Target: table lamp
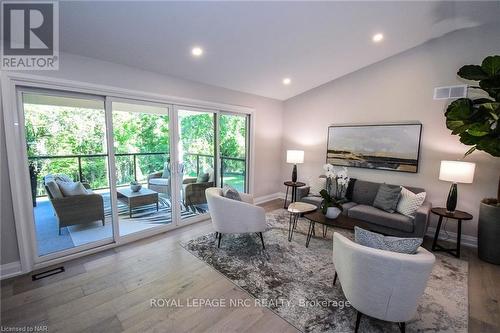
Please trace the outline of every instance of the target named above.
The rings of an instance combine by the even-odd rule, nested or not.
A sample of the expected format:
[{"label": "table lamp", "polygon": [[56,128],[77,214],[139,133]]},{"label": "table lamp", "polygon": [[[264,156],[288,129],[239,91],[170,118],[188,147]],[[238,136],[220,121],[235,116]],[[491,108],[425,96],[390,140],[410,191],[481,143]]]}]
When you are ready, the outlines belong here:
[{"label": "table lamp", "polygon": [[446,206],[447,213],[454,213],[457,203],[457,183],[472,183],[474,175],[475,167],[475,163],[466,162],[458,161],[441,161],[439,177],[440,180],[452,182],[449,193]]},{"label": "table lamp", "polygon": [[304,162],[304,151],[300,150],[287,150],[287,157],[286,162],[294,165],[292,173],[292,182],[296,182],[297,180],[297,164],[300,164]]}]

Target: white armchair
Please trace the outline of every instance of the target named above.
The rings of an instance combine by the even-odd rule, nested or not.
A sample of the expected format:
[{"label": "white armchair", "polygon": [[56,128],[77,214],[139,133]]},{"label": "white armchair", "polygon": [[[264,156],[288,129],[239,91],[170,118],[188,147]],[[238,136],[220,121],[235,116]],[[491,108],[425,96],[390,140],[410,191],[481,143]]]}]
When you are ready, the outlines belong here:
[{"label": "white armchair", "polygon": [[375,249],[357,244],[338,233],[334,233],[333,240],[333,259],[335,267],[334,285],[338,277],[345,296],[352,306],[358,311],[355,328],[355,332],[357,332],[362,314],[385,321],[398,323],[401,331],[405,333],[405,322],[411,320],[416,313],[418,302],[426,287],[435,259],[433,254],[421,247],[418,250],[416,254],[405,254]]},{"label": "white armchair", "polygon": [[223,197],[221,188],[207,188],[205,192],[210,213],[213,225],[216,232],[216,237],[218,237],[218,248],[220,246],[222,234],[249,233],[255,232],[259,234],[263,248],[265,247],[262,233],[266,228],[265,210],[261,207],[254,205],[252,196],[244,193],[240,193],[242,201],[233,200]]}]

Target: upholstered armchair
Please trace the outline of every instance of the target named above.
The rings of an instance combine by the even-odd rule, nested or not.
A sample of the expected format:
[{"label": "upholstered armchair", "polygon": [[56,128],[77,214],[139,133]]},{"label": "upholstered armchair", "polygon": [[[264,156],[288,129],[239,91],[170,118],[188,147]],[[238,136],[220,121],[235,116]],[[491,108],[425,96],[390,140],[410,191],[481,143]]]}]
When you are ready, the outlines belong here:
[{"label": "upholstered armchair", "polygon": [[200,177],[196,178],[192,177],[183,179],[182,190],[183,201],[185,206],[189,206],[202,204],[206,204],[207,200],[205,194],[205,190],[215,185],[215,175],[213,169],[210,169],[205,173],[208,174],[208,178],[206,181],[200,180]]},{"label": "upholstered armchair", "polygon": [[87,194],[83,194],[68,196],[62,196],[60,191],[57,191],[57,187],[56,178],[59,176],[47,175],[44,179],[44,186],[58,219],[58,224],[59,235],[61,235],[61,228],[73,225],[84,224],[99,221],[101,221],[103,226],[105,225],[104,203],[101,195],[92,192],[88,183],[81,183],[87,191]]},{"label": "upholstered armchair", "polygon": [[265,248],[262,232],[266,231],[266,221],[264,208],[254,205],[253,200],[253,196],[249,194],[240,193],[242,201],[239,201],[223,197],[221,188],[211,187],[205,191],[212,222],[218,239],[218,247],[220,247],[222,235],[225,234],[251,233],[259,233],[263,248]]},{"label": "upholstered armchair", "polygon": [[336,270],[333,284],[336,284],[337,276],[345,296],[352,306],[358,311],[355,329],[357,333],[362,314],[385,321],[398,323],[401,331],[405,332],[405,323],[413,318],[416,312],[419,299],[424,292],[435,260],[435,256],[420,246],[416,254],[405,254],[375,249],[360,245],[337,233],[333,234],[333,260]]},{"label": "upholstered armchair", "polygon": [[148,175],[147,180],[148,188],[159,193],[165,194],[169,197],[171,195],[170,188],[170,167],[169,162],[166,162],[163,171],[159,171]]}]

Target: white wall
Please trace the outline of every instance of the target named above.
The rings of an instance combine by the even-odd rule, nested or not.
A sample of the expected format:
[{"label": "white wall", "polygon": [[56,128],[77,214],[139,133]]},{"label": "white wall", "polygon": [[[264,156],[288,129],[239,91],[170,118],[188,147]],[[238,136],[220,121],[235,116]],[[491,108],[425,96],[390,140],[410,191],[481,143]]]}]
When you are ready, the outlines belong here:
[{"label": "white wall", "polygon": [[[350,168],[349,172],[352,177],[367,180],[424,187],[428,193],[428,199],[436,206],[444,206],[450,184],[438,180],[439,165],[442,159],[459,159],[467,149],[445,126],[444,111],[448,101],[436,101],[432,99],[434,87],[446,85],[463,84],[455,74],[463,64],[479,64],[486,55],[500,54],[500,25],[458,31],[437,39],[306,92],[285,102],[283,150],[294,148],[305,149],[305,164],[299,166],[299,178],[305,180],[320,174],[326,157],[327,125],[346,123],[378,123],[417,120],[423,124],[421,147],[420,170],[417,174]],[[477,163],[474,184],[460,184],[458,209],[468,211],[474,215],[474,221],[464,223],[464,233],[476,237],[479,202],[483,197],[495,197],[500,173],[500,160],[482,152],[476,152],[466,159]],[[282,161],[284,179],[289,178],[291,167]],[[449,223],[448,230],[454,231],[454,223]],[[390,43],[389,37],[384,43]]]},{"label": "white wall", "polygon": [[[255,109],[254,121],[255,127],[254,147],[255,173],[254,194],[258,197],[273,194],[280,191],[281,167],[281,147],[283,102],[276,100],[230,90],[157,74],[129,67],[68,54],[62,54],[59,71],[46,71],[29,73],[44,76],[55,77],[74,81],[87,82],[140,91],[228,104],[250,107]],[[19,260],[18,250],[14,235],[15,231],[10,194],[10,188],[4,143],[5,132],[2,128],[0,132],[1,142],[1,198],[2,202],[1,217],[2,245],[1,264]]]}]

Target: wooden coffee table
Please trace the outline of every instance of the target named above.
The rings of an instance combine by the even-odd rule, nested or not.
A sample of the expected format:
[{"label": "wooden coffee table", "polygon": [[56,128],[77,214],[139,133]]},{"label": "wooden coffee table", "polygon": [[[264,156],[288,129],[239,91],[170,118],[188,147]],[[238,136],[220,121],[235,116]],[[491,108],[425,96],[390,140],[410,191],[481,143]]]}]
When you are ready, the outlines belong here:
[{"label": "wooden coffee table", "polygon": [[316,223],[322,224],[324,226],[323,233],[323,237],[326,237],[328,227],[334,227],[348,229],[353,230],[355,226],[357,226],[365,229],[369,229],[369,225],[365,222],[355,219],[349,217],[341,214],[335,219],[330,219],[325,216],[319,209],[314,212],[310,213],[304,215],[304,217],[310,221],[310,223],[306,240],[306,246],[308,248],[311,237],[315,233],[314,228]]},{"label": "wooden coffee table", "polygon": [[130,188],[122,188],[117,190],[117,199],[127,205],[129,209],[129,217],[132,218],[132,210],[137,207],[154,204],[156,204],[156,210],[159,211],[158,192],[151,190],[152,189],[143,188],[137,192],[133,192]]}]

